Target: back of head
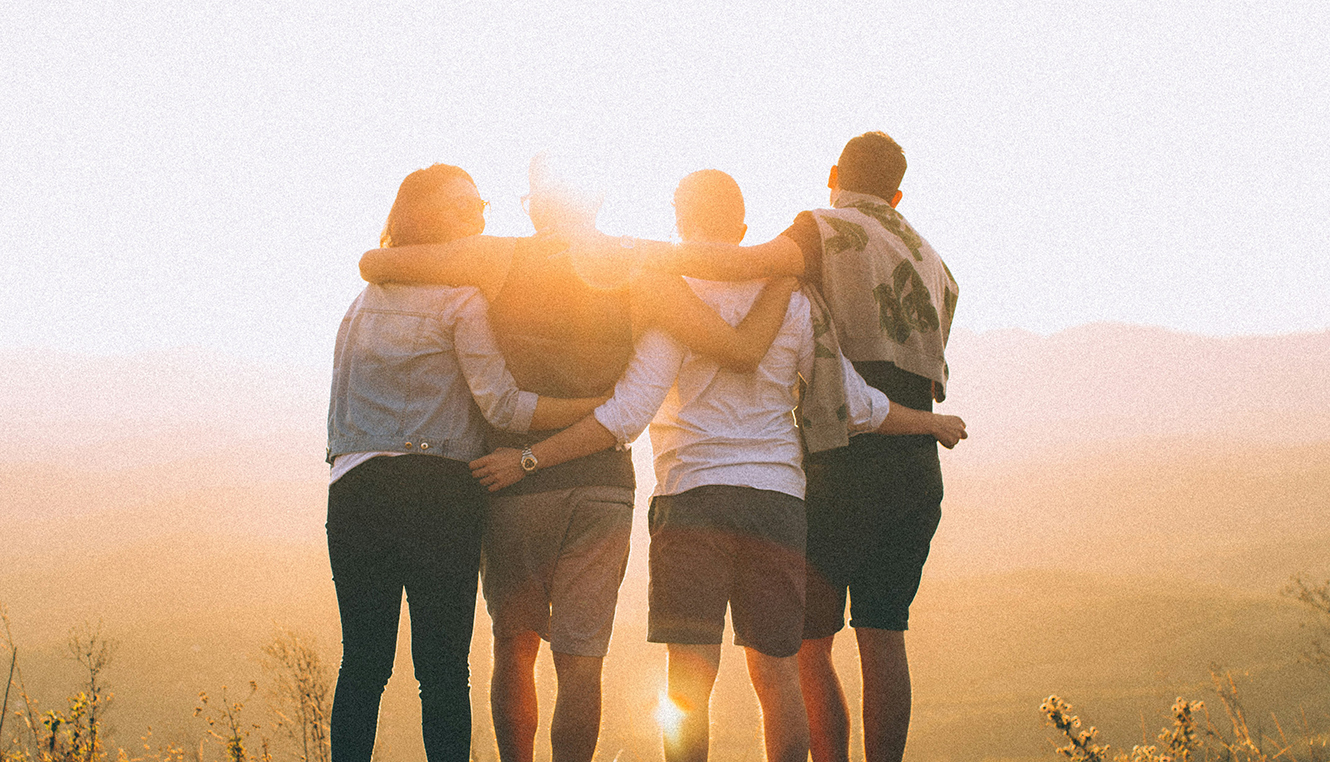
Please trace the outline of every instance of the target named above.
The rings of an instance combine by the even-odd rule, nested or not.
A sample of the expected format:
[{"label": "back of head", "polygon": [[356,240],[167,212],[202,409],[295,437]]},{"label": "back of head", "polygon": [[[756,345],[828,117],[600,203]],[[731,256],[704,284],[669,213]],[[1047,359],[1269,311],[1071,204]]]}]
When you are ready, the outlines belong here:
[{"label": "back of head", "polygon": [[873,195],[889,201],[896,193],[906,169],[906,161],[901,148],[892,138],[880,131],[872,131],[853,138],[847,143],[837,163],[837,182],[840,189]]},{"label": "back of head", "polygon": [[683,241],[704,241],[734,243],[741,241],[746,231],[744,199],[738,185],[730,175],[718,170],[706,169],[690,173],[679,182],[674,195],[676,224]]},{"label": "back of head", "polygon": [[541,152],[532,158],[529,169],[530,194],[529,212],[537,231],[557,227],[593,225],[604,197],[603,187],[604,182],[602,166],[589,156],[578,154]]},{"label": "back of head", "polygon": [[475,205],[440,206],[450,196],[475,195],[475,201],[484,207],[474,189],[474,182],[469,174],[458,166],[435,164],[427,168],[411,172],[402,182],[380,238],[380,246],[386,248],[418,244],[444,243],[455,238],[480,232],[483,228],[483,215],[478,218],[481,230],[472,230],[478,222]]}]

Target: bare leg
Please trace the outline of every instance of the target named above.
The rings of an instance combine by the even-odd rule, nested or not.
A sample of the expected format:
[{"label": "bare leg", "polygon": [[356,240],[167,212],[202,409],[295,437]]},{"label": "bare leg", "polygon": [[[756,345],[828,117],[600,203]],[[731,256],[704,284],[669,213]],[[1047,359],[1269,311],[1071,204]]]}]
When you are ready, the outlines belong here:
[{"label": "bare leg", "polygon": [[534,672],[536,658],[541,640],[535,632],[526,632],[516,636],[496,638],[494,644],[494,666],[491,687],[491,711],[500,758],[504,762],[532,762],[538,712]]},{"label": "bare leg", "polygon": [[810,728],[811,748],[813,762],[848,762],[850,724],[846,699],[832,660],[833,635],[824,638],[804,641],[798,656],[800,680]]},{"label": "bare leg", "polygon": [[664,750],[666,762],[706,762],[709,750],[709,703],[721,656],[721,644],[696,645],[668,644],[668,684],[669,698],[684,714],[677,733],[666,732],[664,736]]},{"label": "bare leg", "polygon": [[796,656],[774,657],[763,654],[751,648],[745,648],[750,677],[761,707],[767,762],[806,762],[809,751],[809,725],[800,688],[798,660]]},{"label": "bare leg", "polygon": [[909,726],[911,711],[911,682],[903,632],[870,628],[856,628],[863,679],[863,716],[866,762],[899,762],[903,757]]},{"label": "bare leg", "polygon": [[573,655],[554,652],[553,656],[558,682],[558,691],[551,729],[551,741],[553,752],[553,762],[590,762],[594,754],[598,739],[601,715],[601,679],[603,658]]}]

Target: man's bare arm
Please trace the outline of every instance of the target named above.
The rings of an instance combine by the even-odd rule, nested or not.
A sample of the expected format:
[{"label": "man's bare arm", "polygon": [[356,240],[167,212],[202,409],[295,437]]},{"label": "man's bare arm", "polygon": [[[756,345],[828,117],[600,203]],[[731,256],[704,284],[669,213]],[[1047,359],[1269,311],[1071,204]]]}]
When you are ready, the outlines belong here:
[{"label": "man's bare arm", "polygon": [[[638,341],[628,368],[615,386],[614,395],[605,406],[567,429],[531,446],[540,468],[546,468],[620,444],[627,445],[644,431],[672,386],[684,356],[684,349],[660,331],[652,330]],[[519,481],[525,474],[520,463],[520,452],[502,448],[471,463],[473,476],[492,492]]]},{"label": "man's bare arm", "polygon": [[503,285],[510,267],[515,246],[514,239],[488,236],[473,236],[442,244],[415,245],[372,250],[365,253],[360,262],[361,277],[372,283],[399,282],[479,287],[486,297],[492,299]]},{"label": "man's bare arm", "polygon": [[592,398],[562,398],[539,396],[530,425],[530,431],[541,431],[569,427],[586,417],[607,400],[608,396]]},{"label": "man's bare arm", "polygon": [[675,245],[645,243],[647,264],[666,272],[709,280],[736,281],[782,276],[802,276],[804,272],[804,260],[802,251],[792,239],[782,235],[765,243],[746,246],[717,243],[687,243]]},{"label": "man's bare arm", "polygon": [[954,448],[959,441],[968,437],[964,421],[957,416],[945,415],[912,409],[903,405],[892,403],[888,414],[876,431],[877,434],[892,435],[925,434],[933,436],[940,444],[949,449]]},{"label": "man's bare arm", "polygon": [[792,278],[778,278],[767,285],[738,327],[730,325],[694,293],[680,277],[646,269],[634,280],[632,291],[634,317],[638,327],[660,327],[694,352],[716,360],[723,367],[738,372],[752,372],[765,355],[783,323],[791,293],[798,283]]},{"label": "man's bare arm", "polygon": [[[577,423],[546,439],[530,446],[542,469],[553,466],[614,446],[616,442],[615,436],[592,416],[588,415]],[[525,474],[520,462],[522,452],[511,448],[501,448],[470,463],[473,477],[491,492],[504,488],[522,479]]]}]

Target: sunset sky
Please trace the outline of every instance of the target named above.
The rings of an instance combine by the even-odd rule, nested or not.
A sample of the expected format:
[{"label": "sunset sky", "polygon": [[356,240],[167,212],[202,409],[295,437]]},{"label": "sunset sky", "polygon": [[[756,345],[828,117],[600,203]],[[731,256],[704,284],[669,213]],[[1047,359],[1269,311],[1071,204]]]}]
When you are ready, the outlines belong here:
[{"label": "sunset sky", "polygon": [[948,262],[962,287],[956,325],[973,330],[1014,327],[1045,333],[1093,321],[1120,321],[1216,335],[1325,330],[1330,317],[1330,10],[1320,1],[1191,3],[1146,1],[837,3],[815,12],[802,3],[621,2],[473,3],[158,3],[19,0],[6,6],[0,26],[0,227],[0,346],[116,355],[188,345],[255,358],[327,365],[338,319],[360,286],[356,258],[374,245],[402,176],[437,161],[469,169],[491,206],[489,233],[517,236],[530,230],[518,203],[530,155],[545,148],[595,151],[617,174],[601,222],[605,231],[666,238],[672,234],[671,191],[680,176],[706,166],[730,171],[748,196],[751,243],[777,236],[800,210],[826,204],[826,174],[848,137],[877,128],[896,137],[910,161],[901,209]]}]

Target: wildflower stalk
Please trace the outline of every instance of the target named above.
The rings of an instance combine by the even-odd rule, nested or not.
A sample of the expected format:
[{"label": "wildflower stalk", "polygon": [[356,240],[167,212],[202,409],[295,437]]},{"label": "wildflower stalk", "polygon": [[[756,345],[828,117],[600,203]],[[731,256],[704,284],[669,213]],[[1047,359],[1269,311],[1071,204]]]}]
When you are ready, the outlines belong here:
[{"label": "wildflower stalk", "polygon": [[11,649],[11,664],[8,673],[3,703],[0,707],[0,743],[3,743],[3,730],[4,724],[8,711],[8,703],[13,680],[14,672],[16,665],[17,653],[16,649]]},{"label": "wildflower stalk", "polygon": [[1079,730],[1082,724],[1079,717],[1070,713],[1072,706],[1055,695],[1051,695],[1041,704],[1041,710],[1044,714],[1047,722],[1062,732],[1069,742],[1066,746],[1060,747],[1056,750],[1069,760],[1080,762],[1108,762],[1109,745],[1101,746],[1094,742],[1098,734],[1098,729],[1092,726],[1085,730]]}]

